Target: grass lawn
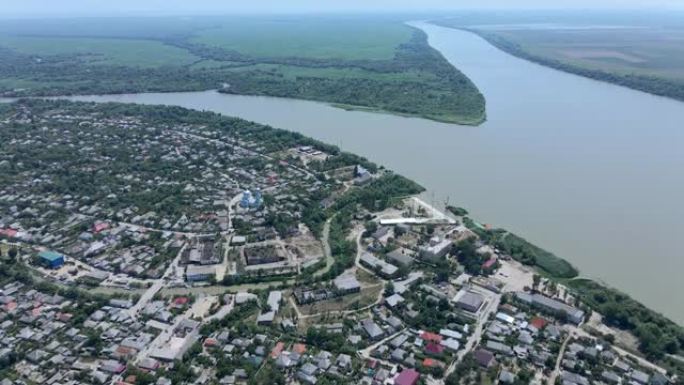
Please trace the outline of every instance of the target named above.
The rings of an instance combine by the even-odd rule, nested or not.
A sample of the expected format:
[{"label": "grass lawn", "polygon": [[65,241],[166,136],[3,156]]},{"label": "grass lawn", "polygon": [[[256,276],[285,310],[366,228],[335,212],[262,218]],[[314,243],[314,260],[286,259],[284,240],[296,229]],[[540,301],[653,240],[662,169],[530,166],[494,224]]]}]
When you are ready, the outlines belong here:
[{"label": "grass lawn", "polygon": [[400,22],[377,19],[339,19],[329,20],[325,18],[282,18],[280,19],[239,19],[224,23],[217,27],[196,32],[193,42],[219,47],[258,57],[300,57],[320,59],[391,59],[394,55],[396,46],[409,40],[412,35],[412,29]]},{"label": "grass lawn", "polygon": [[158,41],[122,39],[66,37],[32,37],[0,36],[0,46],[12,49],[20,53],[39,56],[64,55],[78,55],[91,65],[103,64],[153,68],[168,65],[186,65],[199,60],[199,58],[182,49],[166,45]]}]

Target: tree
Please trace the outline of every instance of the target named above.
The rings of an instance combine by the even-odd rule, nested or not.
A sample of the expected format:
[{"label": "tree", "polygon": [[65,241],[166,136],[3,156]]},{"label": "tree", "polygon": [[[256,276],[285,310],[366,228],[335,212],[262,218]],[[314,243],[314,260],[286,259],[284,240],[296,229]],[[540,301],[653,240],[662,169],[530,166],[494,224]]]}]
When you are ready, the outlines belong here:
[{"label": "tree", "polygon": [[532,288],[535,292],[538,288],[540,284],[541,280],[541,276],[537,274],[533,274],[533,284]]},{"label": "tree", "polygon": [[385,285],[384,295],[387,296],[391,296],[393,293],[394,295],[394,285],[392,281],[388,281]]},{"label": "tree", "polygon": [[11,262],[12,260],[12,262],[16,261],[16,258],[18,254],[18,251],[16,247],[12,247],[8,252],[8,256]]}]

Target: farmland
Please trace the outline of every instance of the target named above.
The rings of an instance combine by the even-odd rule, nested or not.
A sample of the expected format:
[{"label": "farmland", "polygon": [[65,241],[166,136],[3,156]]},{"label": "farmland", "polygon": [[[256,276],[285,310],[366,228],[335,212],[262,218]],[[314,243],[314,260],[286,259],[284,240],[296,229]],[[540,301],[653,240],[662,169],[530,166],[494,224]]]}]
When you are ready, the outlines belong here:
[{"label": "farmland", "polygon": [[412,35],[412,29],[404,24],[388,20],[358,19],[346,20],[342,23],[332,22],[328,18],[314,19],[302,24],[300,20],[289,18],[270,20],[252,18],[224,24],[219,27],[206,29],[199,32],[191,40],[192,42],[236,51],[243,54],[259,57],[300,57],[320,59],[392,59],[397,46],[410,39]]},{"label": "farmland", "polygon": [[681,15],[647,15],[639,19],[627,13],[612,15],[597,14],[587,18],[577,14],[563,15],[556,14],[542,15],[512,15],[488,18],[484,16],[469,19],[457,18],[435,21],[438,25],[466,29],[476,33],[498,48],[518,57],[560,70],[658,95],[684,100],[684,30]]},{"label": "farmland", "polygon": [[37,57],[65,55],[78,57],[84,64],[93,65],[106,65],[144,67],[158,67],[172,65],[183,65],[192,63],[200,59],[184,50],[151,40],[143,40],[95,38],[61,37],[25,37],[3,36],[0,40],[0,46],[7,47],[18,53]]},{"label": "farmland", "polygon": [[421,117],[446,122],[477,125],[485,119],[485,102],[475,85],[427,44],[427,36],[421,31],[405,24],[401,19],[389,17],[288,17],[275,18],[233,17],[75,19],[18,22],[13,20],[0,28],[0,95],[20,96],[192,91],[219,89],[224,93],[286,97],[327,102],[339,106]]},{"label": "farmland", "polygon": [[563,62],[580,67],[617,73],[623,75],[634,74],[659,77],[675,80],[684,80],[684,29],[662,29],[635,27],[630,28],[619,28],[536,29],[520,29],[494,30],[493,33],[506,40],[513,42],[525,51],[533,55]]}]

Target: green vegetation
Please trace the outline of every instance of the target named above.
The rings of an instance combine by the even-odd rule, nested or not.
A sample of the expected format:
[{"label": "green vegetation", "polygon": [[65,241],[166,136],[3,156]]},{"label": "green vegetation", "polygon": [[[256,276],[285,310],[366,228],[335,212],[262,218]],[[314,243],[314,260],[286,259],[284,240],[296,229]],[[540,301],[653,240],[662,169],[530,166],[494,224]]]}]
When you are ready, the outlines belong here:
[{"label": "green vegetation", "polygon": [[372,21],[354,18],[345,19],[342,23],[331,22],[329,18],[308,19],[306,23],[294,18],[263,19],[249,18],[239,19],[212,29],[202,30],[189,41],[234,51],[247,55],[259,57],[302,57],[319,59],[392,59],[394,55],[394,48],[409,39],[412,33],[411,28],[395,21],[380,19]]},{"label": "green vegetation", "polygon": [[155,67],[190,64],[200,59],[184,50],[170,46],[157,41],[147,40],[142,40],[95,38],[61,38],[0,36],[0,46],[6,47],[13,50],[19,54],[32,56],[37,61],[42,61],[42,57],[65,55],[72,56],[78,59],[80,63],[87,65],[104,65],[142,67]]},{"label": "green vegetation", "polygon": [[552,253],[541,248],[516,235],[509,232],[503,229],[494,229],[488,230],[482,227],[466,216],[464,219],[464,225],[474,232],[484,241],[492,245],[521,263],[532,266],[536,266],[549,276],[556,278],[575,278],[578,274],[578,270],[568,262]]},{"label": "green vegetation", "polygon": [[684,329],[660,314],[648,308],[619,291],[605,287],[593,281],[586,279],[573,279],[566,284],[578,293],[580,300],[603,315],[606,324],[630,331],[640,340],[639,350],[651,358],[662,358],[666,354],[680,354],[684,349]]},{"label": "green vegetation", "polygon": [[[684,46],[680,43],[684,35],[681,20],[679,25],[634,25],[635,20],[597,20],[596,24],[612,26],[608,28],[597,28],[592,25],[584,25],[588,21],[579,19],[570,21],[574,28],[548,28],[524,26],[509,28],[503,26],[469,27],[465,20],[450,20],[436,22],[441,25],[466,29],[479,35],[501,50],[518,57],[563,71],[598,80],[612,83],[649,93],[684,101]],[[506,23],[520,23],[520,19],[508,19]],[[556,20],[559,16],[542,21]]]},{"label": "green vegetation", "polygon": [[450,205],[446,207],[446,210],[457,216],[464,216],[468,215],[468,211],[465,208],[453,206]]},{"label": "green vegetation", "polygon": [[[219,89],[224,93],[276,96],[329,102],[340,107],[382,111],[462,124],[479,124],[484,120],[485,108],[484,98],[470,80],[447,62],[441,54],[430,47],[424,32],[405,25],[401,19],[356,17],[344,18],[285,17],[277,19],[211,18],[152,20],[145,29],[143,19],[106,19],[97,25],[91,21],[79,20],[50,21],[45,27],[28,22],[23,25],[10,23],[13,27],[0,27],[0,95],[13,96],[182,91]],[[111,34],[101,34],[102,29],[111,29]],[[121,27],[130,24],[130,31]]]}]

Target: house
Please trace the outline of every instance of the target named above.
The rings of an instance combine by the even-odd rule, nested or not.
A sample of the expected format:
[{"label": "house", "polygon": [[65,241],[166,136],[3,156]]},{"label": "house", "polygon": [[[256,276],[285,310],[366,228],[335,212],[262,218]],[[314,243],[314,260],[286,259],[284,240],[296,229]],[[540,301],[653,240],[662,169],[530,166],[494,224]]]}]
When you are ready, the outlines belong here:
[{"label": "house", "polygon": [[353,274],[344,274],[346,275],[341,275],[336,278],[333,282],[334,286],[338,293],[343,294],[356,293],[360,291],[361,285]]},{"label": "house", "polygon": [[609,383],[614,384],[619,384],[621,381],[621,377],[617,374],[614,372],[606,370],[604,370],[601,374],[602,379]]},{"label": "house", "polygon": [[441,342],[443,337],[440,335],[435,333],[424,331],[426,332],[421,333],[420,337],[425,341],[430,342],[439,343]]},{"label": "house", "polygon": [[42,264],[48,268],[55,269],[59,268],[64,265],[64,257],[63,255],[53,251],[43,251],[38,254],[41,265]]},{"label": "house", "polygon": [[380,275],[388,278],[394,276],[399,269],[395,266],[380,259],[369,253],[364,253],[360,258],[360,263],[373,270],[378,272]]},{"label": "house", "polygon": [[445,339],[439,344],[452,351],[458,351],[460,347],[460,343],[456,339],[450,338]]},{"label": "house", "polygon": [[244,236],[236,235],[231,238],[231,245],[235,246],[242,245],[246,244],[247,238]]},{"label": "house", "polygon": [[484,297],[481,295],[472,291],[464,291],[460,296],[457,294],[455,303],[459,308],[463,309],[472,313],[477,313],[482,306],[484,302]]},{"label": "house", "polygon": [[515,375],[512,373],[506,370],[502,370],[499,376],[499,382],[501,383],[508,384],[512,384],[515,380]]},{"label": "house", "polygon": [[267,301],[268,308],[262,313],[258,316],[257,320],[257,324],[270,324],[274,321],[275,317],[279,310],[282,299],[282,291],[270,291]]},{"label": "house", "polygon": [[483,349],[478,349],[472,354],[475,360],[481,367],[488,368],[494,365],[496,362],[494,354],[487,350]]},{"label": "house", "polygon": [[200,265],[188,265],[186,269],[186,280],[190,282],[196,282],[207,281],[216,276],[216,271],[214,266]]},{"label": "house", "polygon": [[404,266],[406,267],[411,266],[414,261],[412,255],[413,257],[413,253],[411,250],[400,247],[386,254],[388,260],[393,263],[397,265]]},{"label": "house", "polygon": [[383,330],[371,319],[365,319],[361,321],[361,325],[364,330],[368,335],[371,340],[376,340],[381,338],[384,334]]},{"label": "house", "polygon": [[125,371],[126,367],[125,365],[117,361],[113,360],[105,360],[107,361],[102,361],[100,364],[100,368],[103,372],[119,374]]},{"label": "house", "polygon": [[445,348],[445,347],[439,344],[432,342],[428,342],[430,343],[427,343],[424,349],[425,354],[435,355],[439,355],[443,353]]},{"label": "house", "polygon": [[419,382],[420,374],[416,370],[412,369],[404,369],[394,380],[394,385],[415,385]]},{"label": "house", "polygon": [[631,374],[631,379],[643,385],[648,384],[650,378],[648,374],[638,370],[634,370]]},{"label": "house", "polygon": [[490,340],[486,342],[486,348],[489,350],[509,356],[513,356],[513,352],[512,350],[509,346],[499,342]]},{"label": "house", "polygon": [[436,261],[444,257],[451,249],[453,245],[452,241],[448,239],[444,239],[440,241],[438,237],[433,237],[430,241],[429,246],[424,246],[420,248],[420,257],[425,260],[432,261]]},{"label": "house", "polygon": [[405,301],[405,299],[400,295],[396,293],[392,295],[386,298],[385,297],[385,302],[390,308],[394,308],[401,303]]},{"label": "house", "polygon": [[341,354],[337,357],[336,364],[336,365],[342,369],[347,370],[351,369],[352,365],[352,357],[346,354]]}]

